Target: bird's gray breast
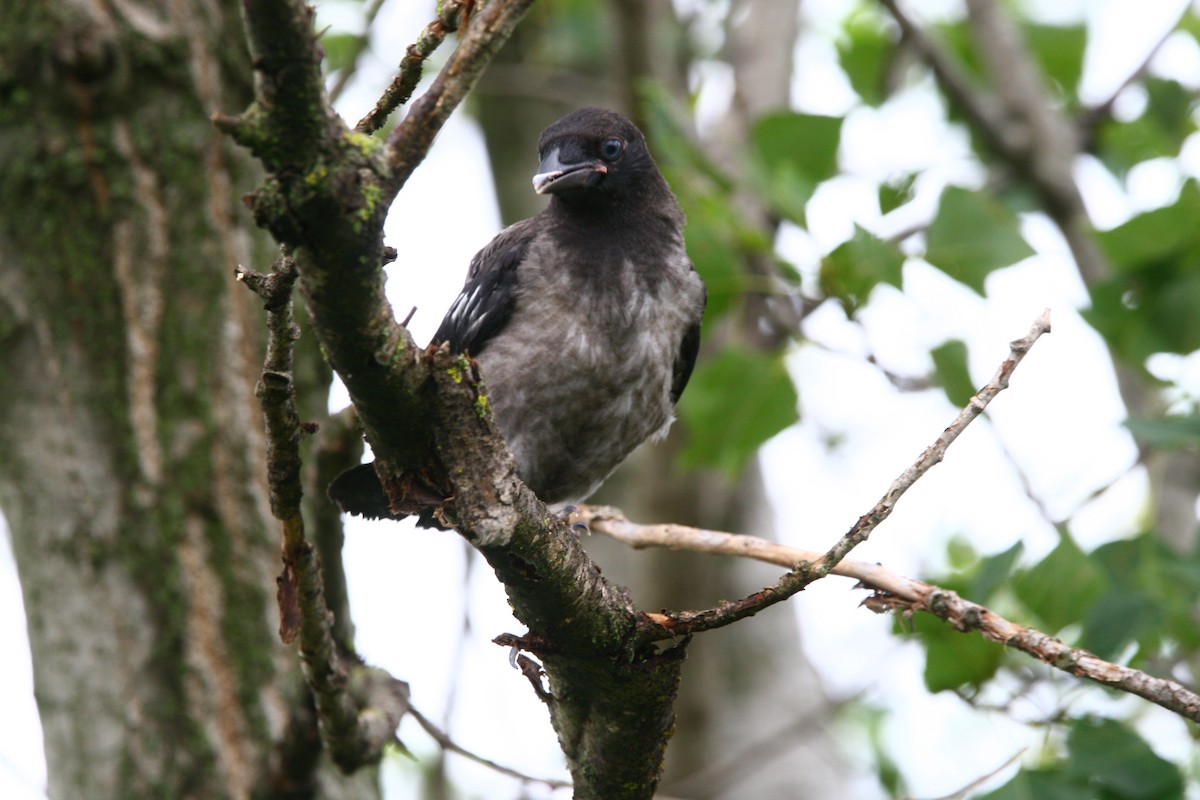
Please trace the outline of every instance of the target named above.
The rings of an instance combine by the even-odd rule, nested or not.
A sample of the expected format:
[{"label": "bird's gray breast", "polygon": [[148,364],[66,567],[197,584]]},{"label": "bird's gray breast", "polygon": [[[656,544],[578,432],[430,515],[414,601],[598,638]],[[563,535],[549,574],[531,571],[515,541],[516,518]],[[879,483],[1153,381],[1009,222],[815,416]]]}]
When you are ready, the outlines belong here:
[{"label": "bird's gray breast", "polygon": [[563,250],[537,240],[522,264],[515,310],[502,334],[491,341],[479,358],[499,427],[516,459],[522,479],[547,503],[570,502],[584,500],[639,443],[666,430],[674,416],[670,393],[674,363],[685,329],[697,323],[703,308],[703,287],[689,264],[681,242],[660,260],[648,263],[628,253],[580,254],[592,271],[582,272],[562,263]]}]

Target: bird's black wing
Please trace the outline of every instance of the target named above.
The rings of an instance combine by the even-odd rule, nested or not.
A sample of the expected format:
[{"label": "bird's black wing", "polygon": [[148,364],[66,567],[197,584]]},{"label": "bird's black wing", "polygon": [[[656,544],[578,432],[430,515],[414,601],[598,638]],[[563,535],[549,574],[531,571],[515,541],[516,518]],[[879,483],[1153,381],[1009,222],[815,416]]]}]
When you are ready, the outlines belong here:
[{"label": "bird's black wing", "polygon": [[448,342],[454,353],[468,352],[478,356],[489,340],[501,330],[509,318],[515,304],[518,279],[517,271],[537,233],[536,217],[512,225],[499,234],[473,258],[463,290],[448,310],[430,343],[437,344]]},{"label": "bird's black wing", "polygon": [[672,385],[670,391],[670,398],[672,403],[677,403],[691,377],[697,357],[700,343],[700,325],[697,323],[686,330],[673,365]]},{"label": "bird's black wing", "polygon": [[707,301],[707,290],[705,289],[701,306],[701,312],[695,323],[688,328],[685,332],[674,362],[670,397],[672,404],[677,403],[691,377],[699,351],[701,327],[701,320]]}]

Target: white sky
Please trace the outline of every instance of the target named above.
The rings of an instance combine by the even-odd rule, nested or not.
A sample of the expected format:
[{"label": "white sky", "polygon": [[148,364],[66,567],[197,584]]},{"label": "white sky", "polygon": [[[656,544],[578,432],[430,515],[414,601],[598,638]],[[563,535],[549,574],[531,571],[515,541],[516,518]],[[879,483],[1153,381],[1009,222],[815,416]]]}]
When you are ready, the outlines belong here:
[{"label": "white sky", "polygon": [[[984,420],[977,421],[856,556],[913,576],[940,570],[947,538],[962,534],[979,551],[995,553],[1020,538],[1030,559],[1043,555],[1056,542],[1052,528],[1015,478],[1017,465],[1054,519],[1075,515],[1072,530],[1086,548],[1130,532],[1145,503],[1145,479],[1136,468],[1109,362],[1097,337],[1075,312],[1087,299],[1056,232],[1040,218],[1029,218],[1024,232],[1040,254],[988,278],[986,300],[916,260],[905,267],[904,292],[880,288],[857,326],[831,306],[821,309],[805,325],[812,343],[796,348],[792,362],[802,393],[804,421],[767,444],[762,457],[782,541],[812,548],[825,548],[880,496],[894,477],[926,447],[956,413],[939,392],[898,394],[861,356],[868,351],[900,374],[927,373],[929,347],[953,336],[969,343],[972,376],[981,384],[1044,307],[1052,308],[1054,333],[1039,342]],[[437,721],[449,713],[452,732],[462,745],[535,775],[565,775],[544,710],[490,639],[502,631],[521,632],[495,579],[455,536],[357,520],[349,528],[345,554],[359,647],[366,658],[412,684],[414,705]],[[792,601],[807,651],[834,696],[860,695],[891,712],[883,734],[916,796],[937,796],[958,790],[1033,742],[1027,729],[1003,716],[970,713],[951,695],[929,696],[921,686],[922,652],[890,635],[891,620],[865,612],[848,583],[829,580]],[[417,341],[427,341],[457,291],[470,258],[500,227],[490,194],[462,192],[464,186],[490,187],[490,173],[477,127],[457,112],[393,209],[387,239],[401,254],[389,271],[389,293],[399,317],[418,306],[411,326]],[[847,175],[823,187],[810,205],[809,232],[790,230],[779,247],[805,269],[843,240],[856,222],[878,231],[900,223],[877,217],[872,178],[898,168],[931,168],[935,181],[961,180],[972,172],[962,137],[942,127],[933,94],[914,92],[877,110],[857,111],[845,126],[842,159]],[[5,535],[0,552],[0,737],[0,797],[27,800],[44,797],[45,771],[17,578]],[[1052,4],[1067,19],[1085,9],[1094,27],[1083,90],[1087,99],[1104,98],[1142,58],[1181,3],[1073,0]],[[1177,188],[1180,168],[1172,164],[1149,165],[1119,187],[1086,164],[1080,166],[1100,226],[1115,225],[1135,211],[1168,202]],[[806,110],[844,113],[850,99],[840,81],[829,79],[829,48],[811,35],[800,48],[794,100]],[[408,43],[431,16],[432,2],[392,2],[384,11],[376,41]],[[1138,718],[1163,756],[1183,760],[1188,739],[1179,718],[1150,707]],[[369,107],[394,58],[371,57],[341,109],[352,120]],[[516,796],[516,784],[451,756],[454,779],[489,797]],[[1200,75],[1200,51],[1181,39],[1164,47],[1159,60],[1184,74]],[[804,10],[818,31],[827,29],[849,4],[840,0],[806,0]],[[391,761],[387,770],[389,797],[413,797],[412,772]],[[1163,358],[1155,367],[1200,381],[1198,359]],[[432,744],[408,721],[400,735],[420,757],[432,754]],[[714,68],[700,107],[720,110],[723,76]],[[1058,700],[1035,695],[1016,714],[1037,717]],[[1200,146],[1191,146],[1183,162],[1191,175],[1200,171]],[[455,188],[451,234],[441,198],[447,186]],[[962,752],[962,741],[975,747],[956,758],[930,758],[932,752]],[[1128,706],[1128,701],[1088,697],[1084,702]],[[831,433],[843,438],[836,452],[823,444]],[[325,3],[321,14],[336,19],[340,7]],[[1088,501],[1092,491],[1116,480],[1102,496]],[[472,629],[464,645],[464,612]],[[921,9],[955,7],[947,0]],[[435,615],[429,595],[441,598]],[[1136,108],[1136,91],[1123,101]],[[918,718],[923,736],[911,735]]]}]

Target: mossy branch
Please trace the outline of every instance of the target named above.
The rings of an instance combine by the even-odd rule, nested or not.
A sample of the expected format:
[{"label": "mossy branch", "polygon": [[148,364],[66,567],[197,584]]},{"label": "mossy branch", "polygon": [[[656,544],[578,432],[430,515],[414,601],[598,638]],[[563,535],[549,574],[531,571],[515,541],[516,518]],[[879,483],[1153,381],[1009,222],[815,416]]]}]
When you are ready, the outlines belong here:
[{"label": "mossy branch", "polygon": [[[313,328],[331,364],[345,382],[384,475],[412,468],[436,474],[447,490],[444,512],[487,559],[505,585],[517,617],[529,626],[550,682],[550,716],[569,761],[577,798],[650,798],[654,792],[673,716],[672,707],[686,640],[668,650],[636,642],[638,615],[624,590],[607,583],[568,530],[517,478],[513,463],[491,420],[489,407],[470,360],[439,348],[421,352],[395,318],[382,290],[382,223],[389,202],[428,150],[438,130],[509,35],[532,0],[493,0],[474,15],[446,66],[382,148],[364,134],[351,131],[327,108],[309,11],[296,0],[246,0],[247,29],[263,89],[251,110],[237,118],[218,117],[218,124],[261,156],[270,176],[251,202],[258,221],[294,250],[298,286],[309,307]],[[276,147],[276,138],[308,104],[308,117],[287,133],[292,152]],[[335,690],[343,679],[332,672],[327,679]],[[348,723],[346,708],[332,710]]]}]

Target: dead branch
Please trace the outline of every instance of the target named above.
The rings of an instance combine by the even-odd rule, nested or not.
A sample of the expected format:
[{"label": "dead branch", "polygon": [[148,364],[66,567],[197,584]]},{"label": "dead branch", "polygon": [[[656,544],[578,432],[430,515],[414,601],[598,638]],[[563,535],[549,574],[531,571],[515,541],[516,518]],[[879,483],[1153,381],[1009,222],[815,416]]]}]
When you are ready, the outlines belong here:
[{"label": "dead branch", "polygon": [[[891,572],[880,565],[844,559],[831,568],[829,573],[854,579],[873,593],[862,604],[874,611],[925,612],[941,618],[960,632],[975,632],[993,642],[1019,650],[1059,670],[1148,700],[1193,721],[1200,722],[1200,696],[1176,682],[1154,677],[1138,670],[1108,662],[1085,650],[1070,647],[1042,632],[1013,622],[946,589]],[[782,545],[759,537],[693,528],[675,524],[642,525],[629,520],[616,508],[583,506],[577,512],[581,521],[587,524],[592,532],[606,535],[636,549],[655,547],[749,558],[783,566],[814,562],[823,557],[818,553]]]},{"label": "dead branch", "polygon": [[872,509],[862,516],[830,550],[815,559],[799,559],[789,562],[792,568],[773,585],[738,600],[725,602],[716,607],[700,611],[675,611],[645,614],[641,637],[646,641],[689,634],[724,626],[757,613],[796,594],[811,583],[831,573],[854,548],[868,539],[873,530],[889,516],[900,498],[917,480],[943,459],[949,446],[1001,391],[1008,387],[1012,373],[1040,336],[1051,331],[1048,308],[1033,324],[1027,335],[1010,343],[1010,354],[1001,364],[990,382],[975,394],[954,420],[922,454],[919,458],[898,477]]}]

